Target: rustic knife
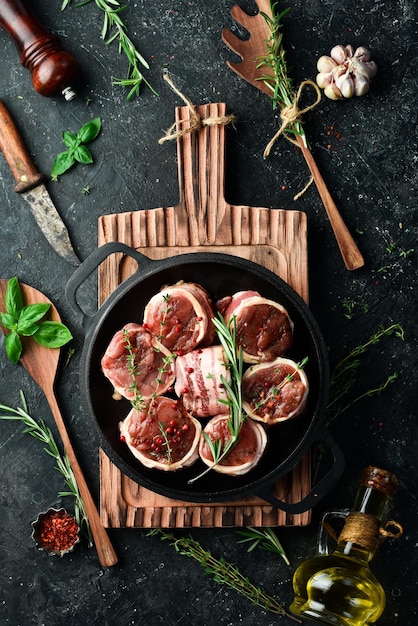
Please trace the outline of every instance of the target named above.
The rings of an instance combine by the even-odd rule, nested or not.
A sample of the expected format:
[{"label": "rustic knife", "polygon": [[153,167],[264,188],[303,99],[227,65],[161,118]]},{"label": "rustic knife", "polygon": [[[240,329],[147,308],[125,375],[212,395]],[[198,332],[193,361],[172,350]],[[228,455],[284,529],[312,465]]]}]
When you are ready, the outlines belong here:
[{"label": "rustic knife", "polygon": [[5,105],[0,100],[0,147],[16,180],[15,191],[21,194],[28,203],[31,211],[42,232],[53,249],[68,262],[74,265],[80,265],[80,261],[73,249],[69,236],[68,231],[50,197],[43,182],[45,176],[38,172]]}]

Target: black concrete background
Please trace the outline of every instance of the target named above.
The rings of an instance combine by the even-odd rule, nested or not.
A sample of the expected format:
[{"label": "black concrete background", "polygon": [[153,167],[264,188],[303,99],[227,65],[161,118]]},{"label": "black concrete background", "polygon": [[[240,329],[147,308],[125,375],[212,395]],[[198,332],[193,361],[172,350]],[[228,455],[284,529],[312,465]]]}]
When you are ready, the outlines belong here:
[{"label": "black concrete background", "polygon": [[[74,131],[97,115],[104,121],[101,135],[91,146],[95,165],[77,166],[48,187],[70,231],[80,257],[84,259],[97,245],[97,218],[103,214],[172,205],[178,201],[175,143],[157,144],[173,120],[174,108],[182,103],[161,78],[165,69],[195,104],[224,101],[239,120],[235,130],[228,129],[226,195],[231,203],[300,209],[309,215],[310,304],[327,341],[332,365],[382,327],[398,322],[405,330],[405,341],[392,337],[366,353],[357,384],[356,395],[381,383],[393,371],[399,377],[383,394],[361,400],[331,425],[331,430],[346,456],[347,468],[338,486],[314,510],[314,522],[307,528],[284,528],[277,531],[292,564],[289,568],[278,557],[256,550],[248,556],[234,529],[192,531],[192,535],[216,554],[238,564],[244,574],[288,606],[292,598],[291,575],[298,564],[314,552],[318,521],[325,510],[351,506],[358,476],[364,464],[375,463],[395,472],[401,481],[389,514],[405,527],[404,538],[383,545],[371,565],[387,592],[388,605],[379,625],[414,626],[417,620],[417,407],[417,300],[415,291],[417,274],[417,77],[417,18],[415,0],[392,2],[320,0],[285,2],[292,10],[285,20],[285,46],[295,83],[315,76],[316,59],[338,43],[368,46],[380,67],[368,97],[337,103],[324,100],[306,119],[306,128],[318,165],[365,258],[365,268],[349,273],[344,266],[314,185],[295,203],[293,197],[309,179],[302,156],[282,139],[266,161],[262,151],[279,124],[267,98],[226,69],[226,59],[234,58],[221,41],[221,27],[237,28],[228,14],[233,1],[129,1],[123,15],[128,31],[152,67],[146,75],[161,95],[157,98],[144,87],[139,98],[127,103],[125,90],[112,84],[112,78],[125,75],[127,63],[114,44],[107,47],[100,38],[102,16],[94,3],[79,8],[74,3],[62,13],[56,0],[35,0],[31,6],[45,26],[60,37],[65,48],[79,59],[84,73],[77,100],[45,99],[35,92],[9,35],[0,31],[1,68],[0,95],[14,117],[40,170],[49,174],[54,156],[63,149],[61,131]],[[22,432],[20,423],[1,422],[1,582],[0,623],[10,625],[143,624],[261,626],[291,622],[265,612],[209,578],[198,564],[176,553],[172,547],[140,530],[110,530],[120,561],[116,567],[103,571],[94,550],[78,551],[63,559],[48,558],[33,547],[30,522],[50,505],[72,504],[56,497],[63,484],[41,444]],[[79,394],[78,369],[83,340],[80,320],[74,319],[64,297],[64,287],[73,270],[50,249],[21,198],[13,192],[14,181],[4,159],[0,156],[0,277],[16,277],[50,296],[74,334],[75,355],[57,381],[57,395],[72,438],[94,496],[98,497],[98,445]],[[31,413],[54,427],[45,398],[21,367],[11,365],[3,353],[0,358],[0,403],[18,406],[20,388],[24,391]],[[94,283],[84,298],[93,306],[96,300]],[[241,2],[242,7],[254,12],[252,2]]]}]

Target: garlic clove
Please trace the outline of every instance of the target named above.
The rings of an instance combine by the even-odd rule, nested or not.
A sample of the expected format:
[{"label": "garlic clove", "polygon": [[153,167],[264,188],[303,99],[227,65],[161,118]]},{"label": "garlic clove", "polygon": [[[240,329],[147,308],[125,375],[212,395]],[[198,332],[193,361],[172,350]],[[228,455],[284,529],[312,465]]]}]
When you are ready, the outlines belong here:
[{"label": "garlic clove", "polygon": [[370,61],[370,55],[371,57],[369,50],[364,47],[360,46],[355,51],[353,56],[363,62],[367,62]]},{"label": "garlic clove", "polygon": [[350,45],[345,46],[345,51],[347,59],[348,58],[352,58],[354,54],[354,50],[352,46],[352,45],[348,44]]},{"label": "garlic clove", "polygon": [[343,64],[347,57],[346,54],[346,50],[344,46],[340,45],[335,45],[332,49],[330,53],[331,57],[336,61],[336,63],[340,65]]},{"label": "garlic clove", "polygon": [[327,56],[324,55],[319,58],[317,64],[317,68],[318,72],[322,73],[326,73],[330,72],[335,68],[337,64],[336,63],[331,57]]},{"label": "garlic clove", "polygon": [[316,77],[316,81],[318,86],[322,89],[323,89],[332,82],[332,74],[330,73],[318,73]]},{"label": "garlic clove", "polygon": [[361,75],[357,75],[354,85],[354,95],[357,96],[362,96],[366,94],[369,90],[370,85],[369,82],[368,78],[365,77]]},{"label": "garlic clove", "polygon": [[325,96],[332,100],[338,100],[343,98],[342,94],[340,90],[336,85],[335,82],[331,82],[325,87],[324,92]]},{"label": "garlic clove", "polygon": [[353,78],[349,75],[347,75],[340,81],[336,81],[336,83],[341,92],[342,96],[345,98],[350,98],[354,95],[355,89],[354,82]]}]

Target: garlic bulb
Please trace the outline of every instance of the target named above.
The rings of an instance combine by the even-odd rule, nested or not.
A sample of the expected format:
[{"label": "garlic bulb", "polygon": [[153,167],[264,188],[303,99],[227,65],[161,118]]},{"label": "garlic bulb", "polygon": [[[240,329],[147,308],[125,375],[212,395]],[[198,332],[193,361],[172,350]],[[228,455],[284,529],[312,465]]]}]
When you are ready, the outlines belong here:
[{"label": "garlic bulb", "polygon": [[371,61],[369,51],[363,47],[358,47],[355,51],[351,45],[335,45],[331,51],[330,56],[321,56],[317,63],[318,74],[316,80],[319,87],[324,90],[324,95],[333,100],[365,95],[369,90],[369,86],[370,82],[376,74],[377,68],[375,62]]}]

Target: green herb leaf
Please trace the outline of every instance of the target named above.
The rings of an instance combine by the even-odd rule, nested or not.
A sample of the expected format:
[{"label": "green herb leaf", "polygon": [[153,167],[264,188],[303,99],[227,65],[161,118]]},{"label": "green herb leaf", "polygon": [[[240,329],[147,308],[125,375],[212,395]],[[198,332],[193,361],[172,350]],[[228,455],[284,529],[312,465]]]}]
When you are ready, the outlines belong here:
[{"label": "green herb leaf", "polygon": [[63,323],[52,321],[40,321],[50,309],[50,303],[36,303],[23,306],[22,293],[17,278],[12,278],[8,282],[5,301],[8,313],[0,312],[0,322],[12,332],[6,334],[5,345],[8,358],[14,363],[18,363],[23,348],[20,336],[32,337],[41,345],[52,348],[61,347],[71,340],[72,336],[68,328]]},{"label": "green herb leaf", "polygon": [[18,334],[26,337],[34,335],[38,328],[38,324],[30,322],[31,321],[23,321],[20,323],[19,321],[17,328],[15,329]]},{"label": "green herb leaf", "polygon": [[21,310],[18,317],[18,330],[19,332],[20,325],[26,323],[30,323],[34,324],[41,320],[50,308],[50,303],[34,303],[36,304],[31,304],[24,307]]},{"label": "green herb leaf", "polygon": [[52,167],[51,174],[52,178],[55,178],[63,174],[73,166],[75,162],[74,156],[68,150],[57,155],[55,159]]},{"label": "green herb leaf", "polygon": [[95,139],[98,135],[100,131],[101,127],[101,118],[96,118],[88,122],[82,126],[77,135],[77,139],[82,143],[88,143]]},{"label": "green herb leaf", "polygon": [[19,283],[17,277],[12,277],[8,282],[6,290],[5,300],[5,304],[7,312],[11,315],[17,318],[18,314],[23,306],[23,299],[22,294]]},{"label": "green herb leaf", "polygon": [[76,147],[80,143],[76,135],[68,131],[64,131],[62,135],[63,142],[68,148],[72,148]]},{"label": "green herb leaf", "polygon": [[22,352],[22,344],[18,334],[16,331],[12,331],[6,336],[5,340],[5,344],[6,352],[8,357],[12,362],[16,364],[19,360]]},{"label": "green herb leaf", "polygon": [[93,162],[93,159],[91,154],[87,147],[83,145],[81,145],[75,149],[74,154],[74,159],[79,162],[83,164],[89,164]]},{"label": "green herb leaf", "polygon": [[66,453],[61,454],[50,428],[45,424],[43,420],[39,420],[39,424],[28,412],[28,409],[23,392],[20,392],[22,407],[13,408],[6,405],[0,404],[0,409],[3,413],[0,416],[0,420],[10,420],[21,421],[26,427],[23,432],[29,434],[33,437],[47,446],[43,449],[47,454],[54,458],[56,462],[55,469],[58,470],[64,479],[69,491],[61,492],[57,495],[74,496],[74,515],[78,524],[84,531],[87,538],[89,547],[93,545],[93,540],[90,526],[83,501],[81,497],[73,471]]},{"label": "green herb leaf", "polygon": [[93,158],[89,150],[84,144],[90,142],[97,137],[101,128],[101,122],[100,118],[96,118],[82,126],[76,135],[68,131],[64,131],[62,135],[64,144],[68,147],[68,150],[57,155],[52,166],[51,175],[52,179],[55,180],[73,166],[77,162],[84,164],[92,164]]},{"label": "green herb leaf", "polygon": [[44,321],[39,324],[36,333],[32,336],[38,344],[50,348],[58,348],[69,342],[73,338],[68,328],[63,323],[52,321]]},{"label": "green herb leaf", "polygon": [[12,315],[8,313],[0,313],[0,323],[6,328],[10,330],[14,329],[16,325],[16,318]]}]

